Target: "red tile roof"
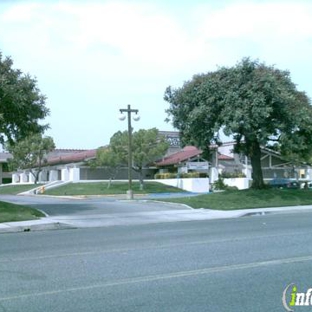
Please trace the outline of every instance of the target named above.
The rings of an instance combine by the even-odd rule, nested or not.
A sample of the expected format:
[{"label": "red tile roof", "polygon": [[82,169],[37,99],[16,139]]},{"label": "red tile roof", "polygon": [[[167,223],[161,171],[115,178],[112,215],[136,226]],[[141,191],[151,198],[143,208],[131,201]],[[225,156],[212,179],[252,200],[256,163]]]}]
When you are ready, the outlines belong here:
[{"label": "red tile roof", "polygon": [[64,164],[80,162],[82,162],[95,157],[96,155],[96,149],[92,149],[94,150],[86,150],[77,152],[77,151],[68,154],[68,153],[62,155],[56,156],[48,157],[47,162],[47,164],[51,165]]},{"label": "red tile roof", "polygon": [[186,146],[180,151],[176,153],[170,155],[166,157],[160,161],[156,162],[156,165],[159,166],[163,166],[177,164],[180,162],[182,162],[199,155],[202,154],[202,151],[197,148],[193,146]]},{"label": "red tile roof", "polygon": [[234,160],[234,158],[233,157],[222,154],[219,154],[218,157],[219,160]]}]

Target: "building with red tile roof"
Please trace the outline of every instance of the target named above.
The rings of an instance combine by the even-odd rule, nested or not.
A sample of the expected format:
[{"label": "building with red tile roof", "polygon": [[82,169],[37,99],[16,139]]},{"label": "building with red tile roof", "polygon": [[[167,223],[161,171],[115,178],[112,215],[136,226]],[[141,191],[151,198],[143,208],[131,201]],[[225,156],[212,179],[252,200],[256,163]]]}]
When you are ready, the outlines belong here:
[{"label": "building with red tile roof", "polygon": [[197,171],[195,172],[203,173],[206,177],[208,174],[209,164],[206,160],[202,158],[202,151],[196,147],[192,146],[186,146],[181,150],[177,152],[163,158],[155,163],[156,167],[158,168],[160,173],[187,173]]},{"label": "building with red tile roof", "polygon": [[47,159],[47,165],[58,165],[62,164],[79,163],[83,163],[96,158],[96,149],[88,150],[59,150],[57,149],[48,154]]},{"label": "building with red tile roof", "polygon": [[[227,142],[219,146],[212,146],[213,151],[211,159],[207,160],[202,157],[203,151],[193,146],[188,146],[181,148],[178,132],[170,131],[161,131],[159,134],[165,136],[170,144],[170,148],[164,157],[145,169],[145,178],[153,179],[155,174],[159,172],[185,173],[194,171],[210,173],[211,183],[220,173],[233,174],[244,174],[249,180],[251,177],[251,167],[250,162],[246,156],[234,153],[235,142]],[[90,168],[89,161],[95,159],[97,149],[88,150],[74,149],[56,149],[48,154],[46,163],[39,177],[39,181],[44,182],[59,180],[77,182],[83,180],[102,180],[109,179],[107,172],[107,168]],[[312,169],[305,165],[294,169],[293,165],[281,157],[277,152],[262,147],[262,167],[264,178],[271,179],[274,177],[288,177],[295,178],[295,174],[301,178],[308,179],[312,179]],[[13,175],[13,182],[33,182],[30,174],[25,170],[22,172],[18,172]],[[115,179],[127,179],[127,168],[125,165],[118,173]],[[137,173],[133,170],[133,179],[138,178]],[[0,167],[1,165],[1,154],[0,156]],[[0,178],[2,173],[0,169]]]},{"label": "building with red tile roof", "polygon": [[220,161],[224,160],[229,161],[235,160],[233,159],[235,158],[227,155],[219,154],[218,156],[218,160],[222,160]]},{"label": "building with red tile roof", "polygon": [[162,167],[166,166],[179,164],[179,163],[187,161],[199,156],[203,153],[201,150],[193,146],[187,146],[182,149],[182,150],[163,158],[162,160],[156,162],[156,166],[158,167]]}]

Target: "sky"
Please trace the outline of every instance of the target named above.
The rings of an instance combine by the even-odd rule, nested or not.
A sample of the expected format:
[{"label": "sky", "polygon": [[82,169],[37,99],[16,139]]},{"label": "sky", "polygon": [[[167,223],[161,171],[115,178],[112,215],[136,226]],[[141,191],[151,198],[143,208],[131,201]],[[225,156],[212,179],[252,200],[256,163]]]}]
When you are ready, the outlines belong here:
[{"label": "sky", "polygon": [[4,56],[10,56],[14,63],[13,67],[36,78],[41,93],[47,96],[46,106],[50,109],[50,115],[44,122],[50,124],[50,129],[44,134],[53,137],[57,148],[68,149],[91,149],[108,144],[114,132],[127,130],[127,122],[119,120],[119,110],[128,107],[139,110],[140,121],[132,121],[133,130],[156,128],[169,131],[174,130],[171,124],[165,122],[168,103],[163,100],[164,92],[169,85],[175,88],[180,87],[195,74],[217,70],[218,66],[233,66],[244,57],[249,57],[284,70],[290,70],[292,81],[312,98],[312,0],[244,0],[138,0],[108,1],[90,0],[62,1],[0,0],[0,50]]}]

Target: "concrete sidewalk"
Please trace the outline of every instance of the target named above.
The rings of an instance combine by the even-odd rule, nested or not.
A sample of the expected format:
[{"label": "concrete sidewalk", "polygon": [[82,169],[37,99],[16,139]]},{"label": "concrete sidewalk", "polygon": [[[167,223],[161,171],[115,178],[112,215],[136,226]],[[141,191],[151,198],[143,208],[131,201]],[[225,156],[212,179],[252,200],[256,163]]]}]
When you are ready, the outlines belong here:
[{"label": "concrete sidewalk", "polygon": [[59,229],[72,228],[66,224],[62,224],[56,221],[57,220],[53,220],[49,217],[45,217],[47,218],[43,218],[36,220],[22,221],[14,222],[0,223],[0,233],[21,232],[37,231],[44,230],[55,230]]},{"label": "concrete sidewalk", "polygon": [[250,209],[226,211],[203,209],[191,209],[159,211],[124,213],[98,214],[94,215],[75,215],[48,217],[36,220],[17,222],[0,223],[0,233],[21,232],[48,230],[71,229],[76,228],[99,227],[104,227],[120,225],[133,225],[157,223],[170,222],[194,221],[220,219],[244,217],[245,216],[259,216],[271,213],[296,212],[312,210],[312,205],[306,206],[294,206],[286,207],[266,208]]}]

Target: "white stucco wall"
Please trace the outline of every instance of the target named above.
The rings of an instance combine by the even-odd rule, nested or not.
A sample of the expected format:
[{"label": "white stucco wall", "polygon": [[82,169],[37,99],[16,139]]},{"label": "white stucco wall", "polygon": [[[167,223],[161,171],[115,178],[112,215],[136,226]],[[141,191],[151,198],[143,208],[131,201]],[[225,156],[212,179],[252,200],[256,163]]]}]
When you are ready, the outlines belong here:
[{"label": "white stucco wall", "polygon": [[24,173],[21,173],[20,176],[20,183],[28,183],[29,179],[28,181],[28,174]]},{"label": "white stucco wall", "polygon": [[45,170],[42,170],[39,174],[39,182],[46,182],[47,180],[47,174],[48,176],[47,170],[43,169]]},{"label": "white stucco wall", "polygon": [[50,170],[49,173],[49,182],[57,181],[58,179],[58,170]]},{"label": "white stucco wall", "polygon": [[224,178],[224,183],[229,186],[235,186],[239,189],[241,190],[244,189],[248,189],[249,187],[249,183],[250,179],[246,178],[226,178],[225,180]]},{"label": "white stucco wall", "polygon": [[61,171],[61,180],[64,181],[69,181],[70,179],[70,169],[68,168],[63,168]]},{"label": "white stucco wall", "polygon": [[80,168],[70,168],[69,171],[69,177],[70,181],[75,182],[79,182],[80,180]]},{"label": "white stucco wall", "polygon": [[13,175],[12,173],[12,183],[14,184],[15,183],[19,183],[20,181],[20,175],[18,173],[14,173]]},{"label": "white stucco wall", "polygon": [[35,178],[33,174],[29,173],[29,182],[31,183],[35,183]]},{"label": "white stucco wall", "polygon": [[210,183],[213,183],[218,180],[219,176],[219,173],[217,168],[216,167],[212,167],[211,166],[209,175],[210,177]]},{"label": "white stucco wall", "polygon": [[160,179],[152,180],[166,185],[167,185],[180,188],[186,191],[198,193],[205,193],[209,192],[209,179],[207,178],[188,178],[184,179]]}]

